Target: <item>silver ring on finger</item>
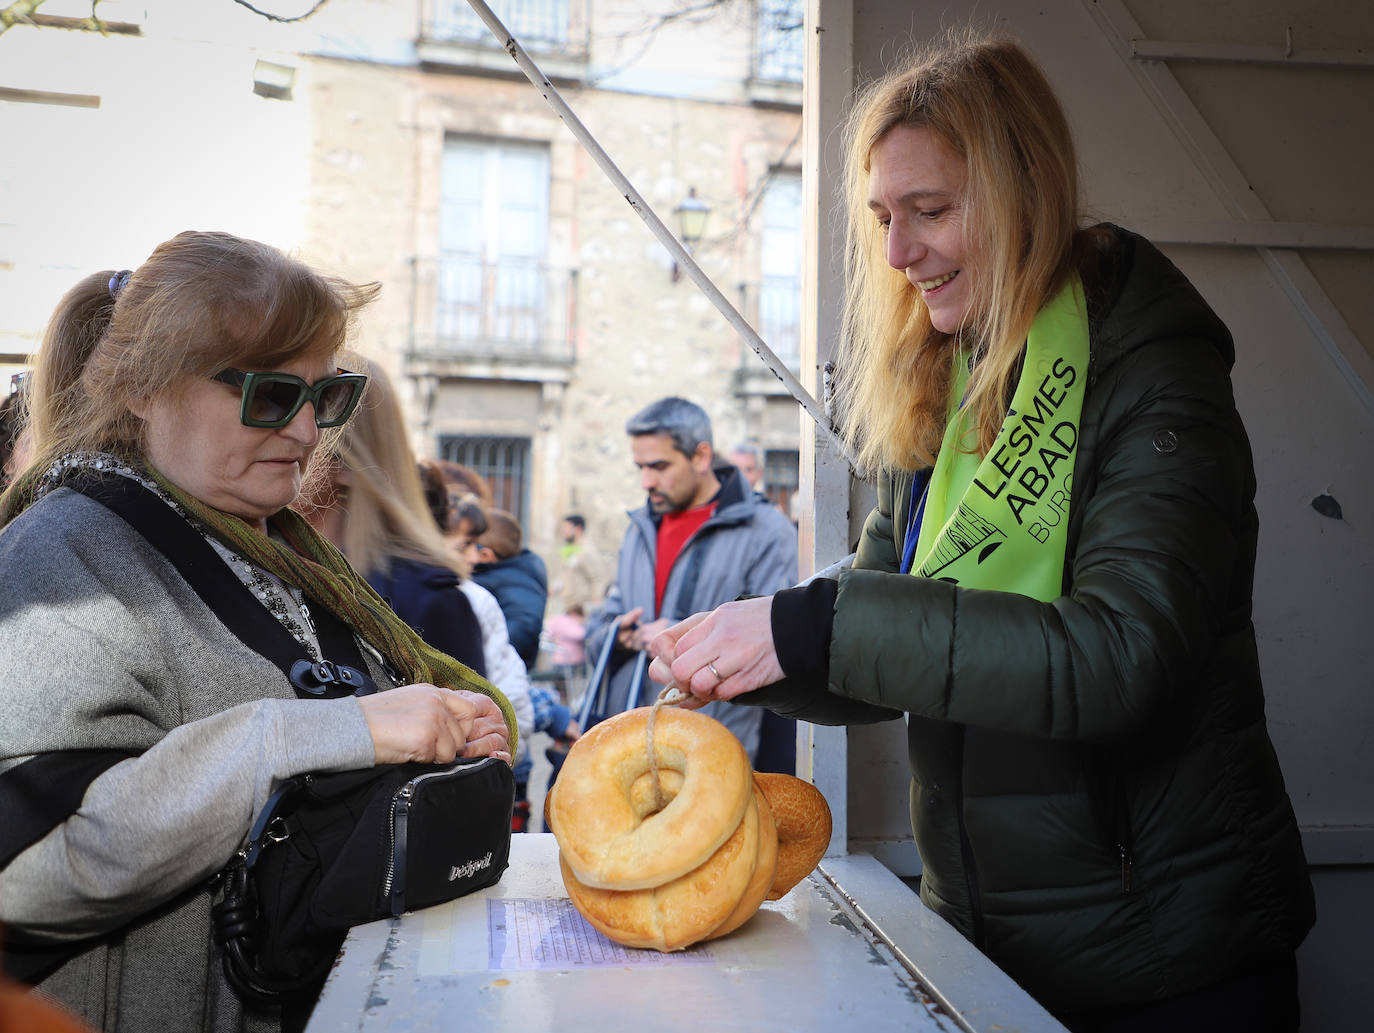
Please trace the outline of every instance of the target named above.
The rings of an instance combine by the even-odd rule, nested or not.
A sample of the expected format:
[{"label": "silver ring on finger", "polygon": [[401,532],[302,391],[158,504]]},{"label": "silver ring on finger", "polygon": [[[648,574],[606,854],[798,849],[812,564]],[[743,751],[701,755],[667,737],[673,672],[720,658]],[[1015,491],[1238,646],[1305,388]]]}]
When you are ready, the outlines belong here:
[{"label": "silver ring on finger", "polygon": [[717,680],[719,682],[723,682],[725,679],[715,667],[713,662],[707,662],[706,667]]}]

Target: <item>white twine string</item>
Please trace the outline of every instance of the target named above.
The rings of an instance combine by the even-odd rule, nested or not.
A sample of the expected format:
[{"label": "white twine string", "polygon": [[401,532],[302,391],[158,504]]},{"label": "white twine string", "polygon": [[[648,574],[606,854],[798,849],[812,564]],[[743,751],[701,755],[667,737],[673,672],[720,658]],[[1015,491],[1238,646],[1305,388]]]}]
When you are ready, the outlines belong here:
[{"label": "white twine string", "polygon": [[687,700],[688,696],[675,685],[670,685],[662,690],[652,706],[646,727],[646,742],[655,800],[654,814],[663,810],[668,802],[663,795],[654,744],[654,732],[656,715],[661,707],[678,705]]}]

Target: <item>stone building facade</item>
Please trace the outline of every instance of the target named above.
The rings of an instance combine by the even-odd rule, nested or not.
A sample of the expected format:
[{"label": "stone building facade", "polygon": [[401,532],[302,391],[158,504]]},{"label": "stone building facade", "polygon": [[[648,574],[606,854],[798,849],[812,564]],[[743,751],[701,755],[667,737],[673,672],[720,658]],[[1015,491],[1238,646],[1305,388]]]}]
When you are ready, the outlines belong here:
[{"label": "stone building facade", "polygon": [[[795,484],[799,408],[701,292],[675,269],[672,259],[484,26],[474,23],[464,0],[423,0],[417,21],[394,16],[376,50],[415,48],[411,63],[325,53],[310,56],[299,100],[310,105],[312,181],[304,250],[345,275],[383,280],[384,296],[364,324],[361,344],[402,382],[418,453],[457,459],[488,475],[502,504],[522,517],[531,546],[553,562],[559,522],[568,511],[585,514],[592,539],[613,550],[625,526],[625,511],[643,501],[622,425],[635,410],[664,394],[682,394],[712,415],[718,452],[746,439],[756,441],[771,463],[771,488],[784,506]],[[663,220],[675,230],[673,210],[690,192],[711,208],[694,257],[779,354],[796,355],[800,293],[800,50],[770,68],[760,61],[760,19],[779,21],[778,12],[737,0],[678,24],[678,3],[581,5],[540,0],[509,25],[581,120]],[[783,45],[800,46],[798,26]]]},{"label": "stone building facade", "polygon": [[[783,499],[795,482],[800,410],[650,233],[464,0],[332,0],[302,22],[272,22],[229,0],[101,0],[104,33],[22,24],[0,34],[0,114],[6,145],[0,158],[0,363],[8,373],[37,348],[43,324],[65,289],[90,270],[136,266],[157,243],[186,228],[222,229],[269,242],[341,276],[385,285],[379,300],[359,321],[358,346],[397,378],[420,456],[448,455],[482,468],[526,526],[529,544],[554,566],[561,515],[582,512],[593,540],[612,550],[641,494],[622,427],[629,415],[656,397],[677,393],[701,403],[713,417],[718,450],[751,438],[769,452],[772,489]],[[493,7],[664,222],[690,191],[711,209],[694,257],[777,352],[796,356],[800,297],[800,0],[725,0],[705,7],[682,0],[494,0]],[[89,15],[89,2],[45,0],[52,17]]]}]

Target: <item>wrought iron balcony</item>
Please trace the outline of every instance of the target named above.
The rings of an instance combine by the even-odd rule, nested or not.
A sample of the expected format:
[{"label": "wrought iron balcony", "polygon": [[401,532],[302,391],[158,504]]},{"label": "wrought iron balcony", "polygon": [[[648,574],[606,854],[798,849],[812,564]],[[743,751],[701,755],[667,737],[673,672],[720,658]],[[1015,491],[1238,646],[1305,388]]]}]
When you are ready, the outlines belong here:
[{"label": "wrought iron balcony", "polygon": [[803,77],[804,56],[803,49],[803,9],[800,0],[759,0],[757,20],[757,43],[754,74],[757,79],[800,84]]},{"label": "wrought iron balcony", "polygon": [[411,324],[411,353],[416,358],[466,360],[513,360],[523,362],[570,363],[573,356],[573,314],[575,273],[530,260],[508,258],[492,263],[474,255],[447,254],[436,259],[413,259],[413,306]]},{"label": "wrought iron balcony", "polygon": [[[571,39],[571,7],[575,0],[502,0],[491,5],[503,24],[518,38],[527,50],[559,53],[572,49],[584,51],[585,43]],[[490,31],[465,0],[426,0],[422,28],[424,40],[437,43],[477,43],[499,48],[501,42],[494,39]]]},{"label": "wrought iron balcony", "polygon": [[[800,333],[801,301],[800,282],[795,276],[763,276],[760,283],[742,285],[744,313],[769,347],[794,373],[800,366]],[[745,357],[745,362],[756,362],[751,351]]]}]

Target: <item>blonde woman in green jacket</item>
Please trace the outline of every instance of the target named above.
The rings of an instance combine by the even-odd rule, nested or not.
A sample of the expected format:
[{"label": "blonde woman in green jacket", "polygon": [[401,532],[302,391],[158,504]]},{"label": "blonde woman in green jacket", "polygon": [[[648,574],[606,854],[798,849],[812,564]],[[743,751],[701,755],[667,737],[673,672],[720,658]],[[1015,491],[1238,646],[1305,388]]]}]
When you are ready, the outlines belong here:
[{"label": "blonde woman in green jacket", "polygon": [[1252,459],[1228,380],[1235,353],[1227,330],[1175,266],[1146,241],[1114,226],[1080,226],[1073,145],[1065,118],[1042,73],[1016,43],[976,40],[950,44],[871,86],[849,124],[849,280],[844,427],[864,466],[878,473],[879,495],[851,568],[836,578],[693,616],[657,638],[651,676],[687,688],[701,700],[730,699],[825,724],[908,718],[912,825],[923,863],[921,896],[1077,1033],[1231,1028],[1291,1032],[1299,1024],[1294,951],[1313,922],[1313,898],[1294,816],[1265,726],[1263,696],[1250,609],[1257,526]]}]

